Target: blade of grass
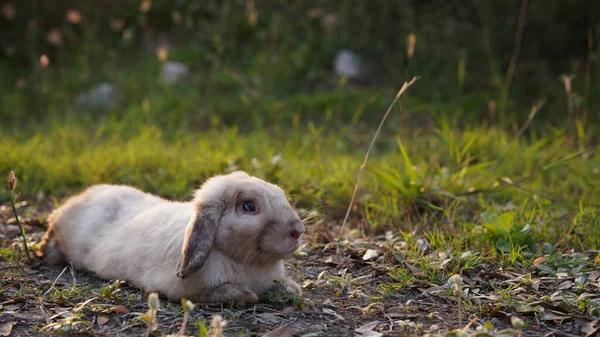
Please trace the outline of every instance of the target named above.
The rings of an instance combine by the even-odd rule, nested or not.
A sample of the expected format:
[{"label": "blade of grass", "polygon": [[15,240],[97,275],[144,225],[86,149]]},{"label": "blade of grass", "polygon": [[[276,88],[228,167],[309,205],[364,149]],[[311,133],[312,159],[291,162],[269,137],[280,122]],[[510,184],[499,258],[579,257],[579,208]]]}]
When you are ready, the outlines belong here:
[{"label": "blade of grass", "polygon": [[343,230],[348,219],[353,205],[363,172],[366,167],[367,162],[371,151],[378,136],[382,128],[384,123],[391,111],[393,107],[398,101],[401,96],[412,84],[418,80],[418,77],[413,77],[409,82],[405,82],[386,111],[378,127],[365,155],[364,161],[359,170],[358,176],[350,202],[339,232],[337,243],[336,253],[339,253],[340,249],[340,244]]}]

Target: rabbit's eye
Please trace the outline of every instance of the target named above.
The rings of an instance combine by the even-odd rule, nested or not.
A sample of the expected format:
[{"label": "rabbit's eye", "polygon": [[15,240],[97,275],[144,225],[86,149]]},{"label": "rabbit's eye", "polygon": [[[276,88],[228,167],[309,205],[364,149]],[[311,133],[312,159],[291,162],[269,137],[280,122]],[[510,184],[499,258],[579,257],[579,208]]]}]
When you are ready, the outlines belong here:
[{"label": "rabbit's eye", "polygon": [[253,201],[247,200],[248,201],[244,201],[242,205],[242,210],[245,212],[251,213],[255,213],[256,211],[256,205]]}]

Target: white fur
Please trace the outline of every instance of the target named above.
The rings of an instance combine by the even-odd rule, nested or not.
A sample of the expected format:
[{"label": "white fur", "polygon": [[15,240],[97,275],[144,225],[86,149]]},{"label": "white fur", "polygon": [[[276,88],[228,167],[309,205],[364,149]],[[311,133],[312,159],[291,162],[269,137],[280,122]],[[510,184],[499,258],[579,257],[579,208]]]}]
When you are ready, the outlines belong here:
[{"label": "white fur", "polygon": [[[286,236],[291,229],[303,232],[304,228],[279,188],[242,172],[237,172],[228,175],[211,178],[195,194],[194,200],[187,202],[171,202],[127,186],[117,185],[97,185],[89,188],[80,195],[73,197],[51,215],[45,253],[48,257],[57,253],[50,250],[58,248],[64,257],[62,262],[72,262],[75,268],[90,270],[103,279],[123,279],[147,291],[157,291],[172,299],[187,298],[199,302],[210,301],[210,294],[216,287],[226,284],[241,286],[258,295],[273,286],[273,281],[277,280],[289,285],[298,293],[300,288],[285,276],[282,258],[253,263],[247,254],[239,258],[233,258],[250,238],[230,237],[234,235],[261,235],[265,221],[281,221],[282,225],[274,226],[272,231],[268,231],[269,238],[282,236],[280,243],[265,239],[265,248],[274,250],[266,253],[275,256],[281,256],[297,247],[298,243]],[[236,212],[235,205],[229,206],[221,218],[210,254],[201,268],[192,272],[184,278],[176,276],[187,227],[193,225],[189,222],[200,206],[223,198],[234,198],[240,190],[249,189],[248,193],[260,194],[256,197],[264,204],[262,214],[254,216]],[[252,234],[235,234],[243,230]],[[230,242],[240,247],[229,247]],[[296,220],[289,228],[285,225]]]}]

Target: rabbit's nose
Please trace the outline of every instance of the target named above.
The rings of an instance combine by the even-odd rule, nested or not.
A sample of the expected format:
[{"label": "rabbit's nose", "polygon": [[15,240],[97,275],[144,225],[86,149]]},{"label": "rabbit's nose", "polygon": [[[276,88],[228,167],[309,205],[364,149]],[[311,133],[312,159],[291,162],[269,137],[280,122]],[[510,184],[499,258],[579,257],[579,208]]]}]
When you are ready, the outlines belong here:
[{"label": "rabbit's nose", "polygon": [[291,225],[290,236],[297,240],[305,230],[304,226],[300,220],[294,220],[296,221],[292,221]]},{"label": "rabbit's nose", "polygon": [[302,232],[294,230],[293,230],[291,231],[290,232],[290,236],[296,240],[301,236]]}]

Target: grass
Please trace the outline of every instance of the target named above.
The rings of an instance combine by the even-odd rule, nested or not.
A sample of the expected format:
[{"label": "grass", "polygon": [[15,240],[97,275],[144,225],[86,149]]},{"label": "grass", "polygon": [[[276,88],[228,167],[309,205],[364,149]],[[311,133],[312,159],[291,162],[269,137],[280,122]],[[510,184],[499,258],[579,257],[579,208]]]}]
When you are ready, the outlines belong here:
[{"label": "grass", "polygon": [[[307,224],[306,246],[288,259],[291,274],[305,286],[305,297],[295,299],[280,288],[261,297],[262,304],[251,308],[195,307],[164,302],[148,311],[147,295],[118,281],[105,282],[79,271],[65,272],[27,264],[17,235],[9,234],[14,221],[9,206],[14,191],[0,189],[1,278],[0,310],[26,331],[85,332],[102,335],[159,335],[179,331],[213,336],[224,328],[226,335],[256,335],[293,321],[295,335],[319,334],[313,326],[328,324],[330,335],[350,334],[361,327],[411,335],[541,335],[557,329],[578,335],[587,324],[593,329],[600,315],[600,300],[597,295],[600,263],[600,160],[594,150],[598,125],[556,117],[563,107],[560,100],[550,98],[542,108],[503,103],[507,118],[531,111],[529,117],[498,122],[481,116],[491,97],[487,90],[468,90],[460,78],[460,95],[453,97],[456,87],[440,92],[434,74],[426,73],[402,98],[402,109],[395,105],[371,151],[353,204],[349,206],[358,175],[381,114],[398,89],[391,82],[379,87],[362,87],[331,78],[324,69],[315,70],[318,86],[302,80],[289,84],[299,70],[285,68],[293,51],[270,63],[264,54],[247,59],[244,65],[227,63],[196,69],[190,83],[170,86],[158,80],[160,64],[154,55],[84,54],[74,64],[35,69],[25,76],[30,84],[24,89],[13,88],[12,79],[3,79],[0,97],[0,176],[14,170],[19,179],[17,211],[27,229],[28,246],[36,253],[48,212],[73,194],[95,183],[125,183],[168,198],[189,199],[193,190],[214,174],[240,169],[283,186]],[[85,110],[75,104],[77,93],[101,80],[109,80],[123,91],[124,101],[110,110]],[[39,321],[19,319],[19,312],[31,312],[40,308]],[[194,58],[195,54],[186,49],[173,51],[171,57]],[[415,59],[411,72],[424,70],[423,61]],[[340,229],[348,206],[351,211],[346,227]],[[511,93],[519,90],[518,82],[511,84]],[[467,65],[459,65],[462,78]],[[0,71],[10,67],[0,62]]]},{"label": "grass", "polygon": [[[398,130],[396,134],[380,141],[367,167],[364,183],[360,187],[358,198],[363,232],[370,233],[391,229],[421,232],[425,230],[452,230],[466,242],[484,248],[482,239],[512,241],[517,244],[548,242],[581,249],[598,247],[597,208],[600,163],[593,154],[587,159],[581,158],[588,152],[569,158],[569,154],[578,154],[563,134],[527,139],[515,139],[510,132],[491,127],[472,127],[460,131],[446,122],[421,134],[422,130]],[[355,178],[368,139],[352,133],[351,126],[332,132],[323,127],[310,126],[290,131],[275,127],[270,130],[243,132],[233,127],[167,137],[159,127],[151,125],[132,126],[119,134],[114,131],[124,127],[121,122],[108,121],[94,127],[72,124],[60,126],[20,139],[4,132],[0,137],[5,150],[0,163],[0,172],[16,171],[21,181],[20,192],[28,199],[33,199],[40,191],[60,198],[94,183],[124,183],[171,198],[187,198],[195,187],[211,175],[229,170],[241,169],[284,186],[298,206],[309,209],[317,208],[336,220],[347,203],[355,182]],[[499,224],[484,217],[510,215]],[[345,144],[343,138],[359,138]],[[3,189],[1,196],[7,201],[7,191]],[[486,233],[476,233],[481,224]],[[526,234],[521,228],[530,223]]]}]

